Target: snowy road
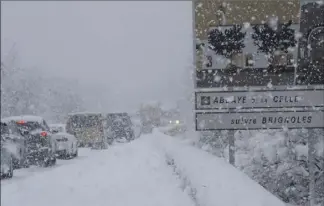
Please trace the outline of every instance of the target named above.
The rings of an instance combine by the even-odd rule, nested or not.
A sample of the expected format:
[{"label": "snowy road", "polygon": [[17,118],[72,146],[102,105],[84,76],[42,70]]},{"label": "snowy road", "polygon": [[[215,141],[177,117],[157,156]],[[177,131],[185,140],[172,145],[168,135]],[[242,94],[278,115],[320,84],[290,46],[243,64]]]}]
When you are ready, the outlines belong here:
[{"label": "snowy road", "polygon": [[16,170],[13,179],[1,181],[1,206],[123,206],[229,206],[285,206],[282,202],[252,180],[222,159],[217,158],[199,149],[193,147],[184,142],[175,139],[158,132],[144,136],[130,143],[117,145],[105,150],[80,150],[80,156],[74,160],[60,161],[54,168],[32,168]]},{"label": "snowy road", "polygon": [[126,145],[119,145],[105,151],[88,151],[85,155],[73,160],[67,161],[60,161],[56,167],[43,169],[29,169],[22,171],[16,171],[15,177],[11,180],[7,180],[1,181],[1,206],[56,206],[105,206],[109,205],[116,206],[189,206],[193,205],[193,203],[187,194],[182,191],[179,186],[179,182],[173,174],[171,168],[166,165],[164,157],[157,153],[149,142],[143,138]]}]

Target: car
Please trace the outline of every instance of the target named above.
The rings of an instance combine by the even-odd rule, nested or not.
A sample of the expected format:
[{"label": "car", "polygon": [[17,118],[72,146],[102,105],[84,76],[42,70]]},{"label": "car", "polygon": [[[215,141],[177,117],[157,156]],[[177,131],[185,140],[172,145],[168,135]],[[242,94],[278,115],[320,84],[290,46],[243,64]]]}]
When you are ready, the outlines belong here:
[{"label": "car", "polygon": [[3,119],[7,122],[12,122],[17,125],[20,130],[24,131],[24,136],[27,142],[27,155],[26,160],[28,165],[36,165],[40,166],[45,167],[51,166],[56,164],[55,149],[55,142],[52,137],[52,134],[48,125],[45,120],[41,117],[37,116],[30,116],[27,115],[23,116],[17,116],[5,118]]},{"label": "car", "polygon": [[10,147],[11,146],[5,139],[3,134],[5,134],[8,132],[8,128],[6,124],[1,122],[1,145],[1,178],[12,178],[13,176],[14,169],[13,164],[13,156]]},{"label": "car", "polygon": [[103,114],[99,112],[80,112],[76,113],[72,113],[68,114],[68,117],[66,123],[66,127],[67,133],[74,135],[78,140],[78,147],[89,147],[93,149],[106,149],[107,147],[104,131],[103,125],[104,121]]},{"label": "car", "polygon": [[1,128],[2,126],[1,134],[2,138],[9,144],[11,145],[10,149],[12,154],[13,162],[14,169],[16,169],[29,166],[26,164],[27,152],[27,142],[24,136],[23,135],[23,131],[19,130],[18,126],[15,124],[9,121],[10,122],[5,122],[1,120]]},{"label": "car", "polygon": [[52,137],[56,143],[56,156],[60,158],[67,159],[75,157],[79,156],[78,155],[78,143],[77,138],[73,135],[69,134],[65,132],[57,132],[57,130],[53,129],[52,131],[53,133]]},{"label": "car", "polygon": [[135,134],[133,129],[133,125],[130,116],[126,113],[110,113],[106,115],[106,121],[104,125],[107,137],[108,143],[111,144],[114,142],[128,142],[135,139]]},{"label": "car", "polygon": [[56,155],[61,158],[69,158],[78,156],[78,145],[79,143],[75,135],[67,133],[66,126],[66,124],[59,123],[57,124],[49,124],[52,133],[54,134],[53,137],[55,139],[57,148]]}]

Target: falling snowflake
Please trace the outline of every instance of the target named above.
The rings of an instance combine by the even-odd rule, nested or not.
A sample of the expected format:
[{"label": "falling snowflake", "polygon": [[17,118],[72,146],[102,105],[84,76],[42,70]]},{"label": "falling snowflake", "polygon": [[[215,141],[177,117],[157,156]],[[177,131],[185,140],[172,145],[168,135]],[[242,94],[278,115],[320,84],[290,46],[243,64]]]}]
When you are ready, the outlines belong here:
[{"label": "falling snowflake", "polygon": [[250,28],[251,26],[250,22],[244,22],[243,24],[243,28],[246,29]]},{"label": "falling snowflake", "polygon": [[294,47],[289,47],[287,50],[290,52],[293,52],[297,49]]},{"label": "falling snowflake", "polygon": [[230,102],[234,101],[234,96],[230,96],[224,99],[227,101]]},{"label": "falling snowflake", "polygon": [[297,99],[297,101],[302,101],[304,98],[302,96],[298,96]]},{"label": "falling snowflake", "polygon": [[215,83],[216,82],[220,82],[221,81],[221,77],[218,75],[217,74],[214,78]]},{"label": "falling snowflake", "polygon": [[206,123],[205,120],[203,120],[199,122],[199,128],[205,128]]},{"label": "falling snowflake", "polygon": [[199,8],[201,8],[203,4],[202,3],[198,3],[196,7]]},{"label": "falling snowflake", "polygon": [[301,32],[297,32],[296,30],[295,35],[295,39],[297,40],[301,38],[303,34]]},{"label": "falling snowflake", "polygon": [[269,21],[269,26],[274,30],[276,30],[278,26],[278,17],[271,17]]}]

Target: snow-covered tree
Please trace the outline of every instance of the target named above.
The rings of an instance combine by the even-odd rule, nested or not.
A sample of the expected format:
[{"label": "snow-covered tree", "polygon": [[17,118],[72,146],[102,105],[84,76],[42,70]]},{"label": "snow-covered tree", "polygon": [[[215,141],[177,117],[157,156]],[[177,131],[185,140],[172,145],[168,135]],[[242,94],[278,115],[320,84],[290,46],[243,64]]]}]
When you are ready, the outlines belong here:
[{"label": "snow-covered tree", "polygon": [[295,30],[291,28],[292,22],[293,21],[289,21],[289,22],[282,24],[277,25],[276,23],[271,24],[267,23],[260,25],[255,25],[252,27],[254,32],[252,35],[252,39],[254,40],[254,44],[258,47],[258,51],[266,54],[269,58],[270,63],[273,61],[274,55],[278,52],[288,53],[290,48],[296,47],[297,41],[295,35]]},{"label": "snow-covered tree", "polygon": [[225,57],[230,59],[236,54],[242,52],[242,49],[245,47],[244,40],[246,33],[242,31],[242,26],[238,25],[231,26],[233,27],[228,28],[223,31],[219,28],[214,29],[209,32],[208,37],[208,42],[210,46],[210,47],[216,54],[221,55]]}]

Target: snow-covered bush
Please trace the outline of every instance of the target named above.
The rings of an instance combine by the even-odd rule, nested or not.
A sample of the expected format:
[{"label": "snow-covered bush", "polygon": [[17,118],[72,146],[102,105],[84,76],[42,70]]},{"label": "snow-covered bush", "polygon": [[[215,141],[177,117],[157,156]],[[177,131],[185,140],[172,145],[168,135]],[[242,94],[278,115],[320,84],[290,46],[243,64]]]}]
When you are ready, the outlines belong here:
[{"label": "snow-covered bush", "polygon": [[[267,131],[240,131],[236,133],[235,143],[236,151],[236,167],[244,172],[272,193],[286,202],[297,205],[306,205],[309,200],[309,180],[308,157],[308,139],[309,135],[307,130],[294,130],[287,132],[280,130],[271,130]],[[203,132],[198,145],[203,149],[208,151],[218,156],[223,156],[228,159],[228,143],[226,137],[226,132]],[[324,186],[323,164],[324,154],[323,150],[324,142],[324,138],[323,130],[319,130],[316,134],[319,141],[315,145],[317,153],[315,158],[316,162],[316,168],[315,179],[316,183],[315,187],[317,202],[323,201],[324,193],[323,184]]]}]

